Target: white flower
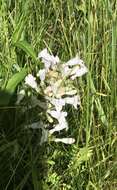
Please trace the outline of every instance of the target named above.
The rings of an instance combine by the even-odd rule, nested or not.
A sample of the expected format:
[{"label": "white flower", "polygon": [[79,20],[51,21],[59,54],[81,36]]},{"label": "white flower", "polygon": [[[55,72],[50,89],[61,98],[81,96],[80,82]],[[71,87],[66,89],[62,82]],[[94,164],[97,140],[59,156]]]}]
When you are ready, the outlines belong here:
[{"label": "white flower", "polygon": [[65,119],[64,117],[60,122],[59,120],[59,123],[52,128],[54,129],[49,130],[49,133],[52,134],[55,132],[56,132],[60,131],[64,129],[68,129],[68,124],[66,120]]},{"label": "white flower", "polygon": [[63,67],[62,74],[64,76],[71,76],[72,81],[73,80],[77,77],[79,77],[83,75],[88,72],[88,70],[85,65],[84,66],[83,59],[82,61],[79,57],[75,56],[77,57],[71,59],[66,63],[61,67]]},{"label": "white flower", "polygon": [[61,111],[63,106],[65,105],[65,100],[61,98],[60,99],[52,98],[51,97],[50,102],[51,104],[55,106],[55,108],[57,111]]},{"label": "white flower", "polygon": [[45,67],[46,71],[47,70],[50,68],[51,64],[51,58],[50,53],[49,55],[46,48],[44,49],[38,54],[38,58],[42,58],[42,62],[44,63]]},{"label": "white flower", "polygon": [[33,75],[29,74],[28,73],[28,77],[27,75],[25,79],[25,84],[29,86],[37,91],[38,91],[36,79]]},{"label": "white flower", "polygon": [[64,129],[68,129],[68,125],[66,120],[65,117],[67,116],[67,112],[60,111],[62,112],[58,111],[48,111],[49,114],[54,118],[58,120],[58,124],[52,127],[55,127],[48,132],[51,134],[52,134],[56,131],[59,131]]},{"label": "white flower", "polygon": [[77,57],[71,59],[66,63],[64,64],[67,66],[81,65],[83,63],[83,59],[82,61],[79,57],[75,56]]},{"label": "white flower", "polygon": [[73,80],[77,77],[79,77],[83,75],[88,72],[88,70],[85,65],[82,64],[79,68],[79,66],[77,66],[73,68],[71,74],[70,72],[71,78]]},{"label": "white flower", "polygon": [[43,61],[46,70],[47,70],[52,66],[57,65],[55,64],[59,63],[59,59],[58,56],[53,57],[55,56],[49,54],[46,48],[44,49],[38,54],[38,58],[42,58],[42,63]]},{"label": "white flower", "polygon": [[48,112],[52,117],[56,119],[60,122],[61,121],[67,116],[67,112],[59,111],[51,110],[53,111],[48,111]]},{"label": "white flower", "polygon": [[38,73],[37,74],[38,77],[40,77],[40,80],[43,81],[45,80],[46,70],[44,69],[40,69]]},{"label": "white flower", "polygon": [[55,138],[54,141],[57,142],[61,142],[67,144],[72,144],[76,141],[75,140],[74,138]]},{"label": "white flower", "polygon": [[68,97],[64,98],[65,102],[65,103],[73,105],[75,108],[76,109],[77,109],[77,105],[80,105],[80,98],[77,94],[76,96],[70,97]]}]

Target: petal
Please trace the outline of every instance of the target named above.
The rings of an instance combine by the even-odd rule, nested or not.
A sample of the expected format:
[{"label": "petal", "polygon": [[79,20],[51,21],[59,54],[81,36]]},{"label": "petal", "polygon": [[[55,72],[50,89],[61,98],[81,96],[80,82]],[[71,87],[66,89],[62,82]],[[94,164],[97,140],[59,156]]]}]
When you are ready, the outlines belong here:
[{"label": "petal", "polygon": [[88,72],[88,69],[84,66],[80,68],[78,67],[74,68],[71,73],[72,76],[71,77],[72,81],[73,80],[77,77],[79,77],[83,75]]},{"label": "petal", "polygon": [[60,111],[56,110],[58,111],[52,110],[53,111],[48,110],[48,113],[54,118],[58,120],[58,122],[64,121],[65,117],[67,116],[67,112]]},{"label": "petal", "polygon": [[52,134],[55,132],[56,132],[60,131],[64,129],[68,129],[68,125],[66,121],[65,119],[65,121],[60,124],[60,123],[56,125],[55,125],[53,129],[49,130],[49,133]]},{"label": "petal", "polygon": [[31,87],[36,90],[37,90],[37,84],[36,79],[33,75],[29,74],[28,73],[28,77],[27,75],[25,79],[25,84]]},{"label": "petal", "polygon": [[68,76],[70,75],[71,69],[69,68],[70,67],[65,64],[63,64],[62,67],[61,72],[63,77]]},{"label": "petal", "polygon": [[53,98],[49,101],[52,102],[50,103],[54,105],[57,111],[61,111],[63,106],[65,105],[65,100],[61,98],[59,99]]},{"label": "petal", "polygon": [[45,69],[49,69],[50,67],[55,65],[55,64],[59,63],[59,59],[58,56],[53,57],[55,56],[49,54],[46,48],[45,49],[41,51],[38,55],[38,58],[42,58],[42,62],[44,63],[45,67]]},{"label": "petal", "polygon": [[50,68],[51,64],[51,56],[48,52],[46,48],[44,49],[38,54],[38,58],[42,58],[42,62],[44,63],[45,67],[46,71],[47,70]]},{"label": "petal", "polygon": [[46,56],[48,54],[47,49],[46,47],[45,49],[44,49],[38,54],[38,58],[42,58]]},{"label": "petal", "polygon": [[46,80],[45,79],[46,70],[44,69],[43,69],[39,70],[39,72],[37,74],[38,78],[39,76],[41,81],[42,81]]},{"label": "petal", "polygon": [[69,66],[80,65],[83,63],[83,59],[82,61],[79,57],[76,56],[76,57],[69,60],[65,65]]},{"label": "petal", "polygon": [[61,142],[67,144],[72,144],[76,141],[75,140],[74,138],[55,138],[54,141],[57,142]]},{"label": "petal", "polygon": [[80,98],[77,94],[76,96],[70,97],[66,97],[65,100],[66,103],[69,104],[73,105],[75,108],[76,109],[77,109],[77,105],[80,105]]},{"label": "petal", "polygon": [[48,112],[53,118],[58,119],[60,116],[60,112],[58,111],[48,111]]}]

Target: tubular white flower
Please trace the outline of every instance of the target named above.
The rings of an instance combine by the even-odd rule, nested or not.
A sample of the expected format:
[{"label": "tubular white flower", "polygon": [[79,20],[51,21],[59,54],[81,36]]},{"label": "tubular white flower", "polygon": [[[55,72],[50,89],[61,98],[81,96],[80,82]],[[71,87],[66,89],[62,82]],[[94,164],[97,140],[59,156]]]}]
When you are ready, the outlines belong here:
[{"label": "tubular white flower", "polygon": [[80,66],[77,66],[73,68],[71,74],[70,72],[71,78],[73,80],[77,77],[79,77],[83,75],[88,72],[88,70],[85,65],[81,65],[83,66],[78,67]]},{"label": "tubular white flower", "polygon": [[62,112],[58,111],[48,111],[49,114],[54,118],[58,120],[58,124],[52,127],[54,128],[50,130],[49,133],[52,134],[57,131],[60,131],[64,129],[68,129],[68,125],[66,120],[65,117],[67,116],[67,112],[60,111]]},{"label": "tubular white flower", "polygon": [[67,144],[72,144],[76,141],[75,140],[74,138],[55,138],[54,141],[57,142],[61,142]]},{"label": "tubular white flower", "polygon": [[65,64],[66,66],[70,66],[79,65],[83,63],[83,60],[81,59],[77,56],[71,59],[66,63]]},{"label": "tubular white flower", "polygon": [[47,68],[47,70],[52,66],[57,65],[55,64],[59,63],[59,59],[58,56],[53,57],[55,56],[49,54],[46,48],[44,49],[38,54],[38,58],[41,58],[43,63],[44,63],[45,67],[46,70]]},{"label": "tubular white flower", "polygon": [[67,116],[67,112],[60,111],[56,110],[58,111],[53,110],[52,111],[48,111],[48,112],[52,117],[56,119],[60,122],[61,121]]},{"label": "tubular white flower", "polygon": [[83,75],[88,72],[88,70],[85,65],[84,66],[83,59],[82,61],[79,57],[75,56],[77,57],[71,59],[66,63],[62,65],[62,69],[61,73],[62,71],[62,76],[71,76],[72,81],[73,80],[77,77],[79,77]]},{"label": "tubular white flower", "polygon": [[64,64],[67,66],[81,65],[83,63],[83,59],[82,61],[77,55],[76,57],[71,59],[66,63]]},{"label": "tubular white flower", "polygon": [[29,86],[37,91],[38,91],[36,79],[33,75],[29,74],[28,74],[25,79],[25,84]]},{"label": "tubular white flower", "polygon": [[68,124],[66,120],[64,119],[66,118],[62,119],[57,125],[55,125],[53,129],[49,130],[49,133],[52,134],[55,132],[62,131],[60,130],[66,129],[67,131],[68,127]]},{"label": "tubular white flower", "polygon": [[51,61],[50,54],[49,55],[46,48],[44,49],[38,54],[38,58],[42,58],[42,62],[44,63],[45,67],[45,69],[49,70],[47,69],[49,69],[51,65],[51,63],[50,59]]},{"label": "tubular white flower", "polygon": [[55,106],[55,108],[57,111],[61,111],[63,106],[65,105],[65,100],[61,98],[60,99],[52,98],[51,97],[50,102],[51,104]]},{"label": "tubular white flower", "polygon": [[37,72],[37,76],[41,79],[39,80],[43,81],[45,80],[46,70],[44,69],[40,69],[38,73]]},{"label": "tubular white flower", "polygon": [[67,97],[63,100],[65,100],[65,103],[73,105],[75,109],[77,109],[77,105],[80,105],[80,97],[77,95],[72,97]]}]

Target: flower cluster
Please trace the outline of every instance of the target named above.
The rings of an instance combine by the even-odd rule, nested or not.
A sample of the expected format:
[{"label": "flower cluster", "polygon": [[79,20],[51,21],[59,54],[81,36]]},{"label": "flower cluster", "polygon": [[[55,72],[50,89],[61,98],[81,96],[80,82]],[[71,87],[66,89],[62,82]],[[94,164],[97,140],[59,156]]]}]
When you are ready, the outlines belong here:
[{"label": "flower cluster", "polygon": [[[68,124],[66,119],[67,115],[67,113],[65,110],[65,105],[68,104],[72,105],[76,110],[79,104],[80,106],[80,98],[74,86],[73,82],[76,78],[81,76],[88,72],[88,70],[81,59],[80,58],[76,56],[76,57],[71,59],[67,62],[62,64],[58,56],[54,56],[48,53],[47,49],[43,49],[38,55],[38,58],[42,60],[43,65],[44,65],[42,70],[41,68],[37,74],[37,76],[40,80],[40,84],[39,85],[37,84],[36,79],[32,74],[28,74],[25,79],[25,84],[29,86],[35,90],[39,93],[39,89],[41,88],[42,89],[42,93],[45,99],[47,106],[47,108],[46,113],[48,117],[48,121],[52,126],[48,133],[51,135],[52,134],[56,132],[58,132],[64,129],[68,130]],[[55,137],[54,141],[57,142],[62,142],[68,144],[73,144],[75,140],[72,138],[64,138],[60,139]]]}]

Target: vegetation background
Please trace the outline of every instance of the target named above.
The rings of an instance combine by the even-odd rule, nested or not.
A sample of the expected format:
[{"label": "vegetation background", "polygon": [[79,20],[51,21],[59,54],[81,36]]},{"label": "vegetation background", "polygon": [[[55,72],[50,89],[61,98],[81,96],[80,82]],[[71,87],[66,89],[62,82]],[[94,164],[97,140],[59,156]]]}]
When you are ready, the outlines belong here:
[{"label": "vegetation background", "polygon": [[[117,69],[117,0],[73,0],[0,0],[0,86],[1,90],[0,95],[0,185],[0,190],[37,190],[41,189],[64,190],[113,190],[117,188],[116,157],[116,133],[117,116],[116,118],[117,101],[116,97],[117,83],[116,73]],[[39,51],[46,47],[55,55],[57,54],[64,62],[77,54],[84,60],[89,70],[88,74],[74,83],[79,90],[81,96],[82,104],[77,112],[69,108],[69,122],[70,130],[62,136],[74,136],[77,142],[73,145],[67,145],[53,143],[44,145],[40,148],[39,143],[40,133],[36,130],[25,130],[24,126],[29,122],[38,120],[38,109],[30,109],[22,114],[22,108],[28,105],[28,100],[24,100],[24,105],[19,106],[15,106],[14,102],[17,96],[11,94],[18,93],[23,86],[23,80],[26,74],[24,68],[29,72],[34,73],[39,70],[40,64],[36,58]],[[19,74],[16,72],[20,70]]]}]

